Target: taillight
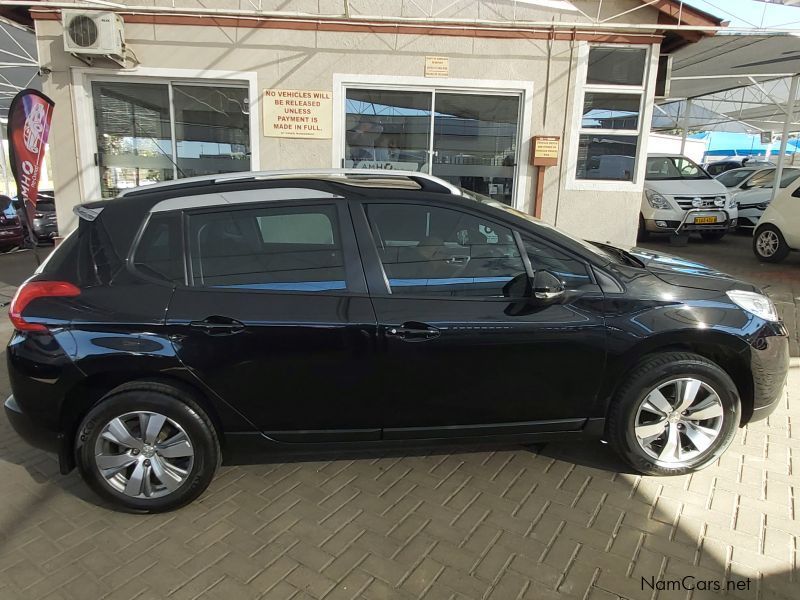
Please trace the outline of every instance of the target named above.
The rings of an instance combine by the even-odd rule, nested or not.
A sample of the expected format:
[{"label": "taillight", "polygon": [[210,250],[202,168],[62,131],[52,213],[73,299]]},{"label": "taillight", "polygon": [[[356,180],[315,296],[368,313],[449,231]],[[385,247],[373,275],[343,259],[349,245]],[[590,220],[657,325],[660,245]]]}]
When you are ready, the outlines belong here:
[{"label": "taillight", "polygon": [[19,287],[11,303],[9,310],[9,318],[16,329],[20,331],[46,331],[47,327],[43,324],[26,322],[22,315],[25,308],[35,299],[53,297],[74,297],[80,295],[80,289],[72,283],[59,281],[34,281],[25,283]]}]

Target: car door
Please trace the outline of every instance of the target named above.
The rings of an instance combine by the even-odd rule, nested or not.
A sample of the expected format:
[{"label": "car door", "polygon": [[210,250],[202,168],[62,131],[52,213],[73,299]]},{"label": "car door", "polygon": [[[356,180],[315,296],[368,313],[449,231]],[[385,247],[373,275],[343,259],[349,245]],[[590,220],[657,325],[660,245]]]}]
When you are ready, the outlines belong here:
[{"label": "car door", "polygon": [[[436,201],[366,201],[351,205],[379,328],[381,389],[384,439],[423,438],[581,429],[591,414],[605,364],[605,334],[601,292],[585,263],[529,234],[526,248],[521,248],[522,237],[509,226],[482,214],[478,208],[442,204],[440,194]],[[531,269],[547,269],[566,283],[567,290],[560,302],[546,306],[531,306],[510,297],[509,282],[521,275],[532,275]]]},{"label": "car door", "polygon": [[376,326],[347,208],[331,199],[207,207],[183,214],[188,258],[188,285],[176,289],[166,320],[176,334],[179,355],[212,390],[243,413],[268,436],[279,441],[378,440],[380,422],[371,387],[371,364]]}]

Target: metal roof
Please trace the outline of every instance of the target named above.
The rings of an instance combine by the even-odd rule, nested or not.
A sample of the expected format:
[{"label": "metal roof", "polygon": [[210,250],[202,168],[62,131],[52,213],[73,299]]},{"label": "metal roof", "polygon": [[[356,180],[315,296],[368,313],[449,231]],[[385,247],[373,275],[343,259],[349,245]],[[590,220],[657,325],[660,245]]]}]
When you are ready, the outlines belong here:
[{"label": "metal roof", "polygon": [[[669,98],[660,101],[653,125],[656,129],[680,128],[686,117],[689,129],[698,129],[740,132],[771,131],[780,130],[786,119],[785,107],[788,100],[791,76],[800,73],[800,35],[778,34],[727,34],[706,38],[673,53],[673,59]],[[800,116],[795,112],[790,123],[790,130],[800,130]],[[688,113],[685,99],[693,100]]]},{"label": "metal roof", "polygon": [[30,31],[8,21],[0,20],[0,120],[5,122],[11,101],[19,90],[30,87],[41,91],[41,80],[38,74],[38,64],[36,42],[34,34]]}]

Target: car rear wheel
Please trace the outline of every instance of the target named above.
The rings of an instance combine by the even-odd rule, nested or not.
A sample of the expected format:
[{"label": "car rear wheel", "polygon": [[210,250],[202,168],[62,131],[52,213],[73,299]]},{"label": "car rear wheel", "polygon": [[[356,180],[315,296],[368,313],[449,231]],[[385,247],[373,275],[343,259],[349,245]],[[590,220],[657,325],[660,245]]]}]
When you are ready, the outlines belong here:
[{"label": "car rear wheel", "polygon": [[760,261],[776,263],[782,261],[788,256],[790,249],[779,229],[773,225],[765,225],[757,229],[753,237],[753,252]]},{"label": "car rear wheel", "polygon": [[620,389],[610,409],[607,426],[608,441],[633,468],[642,473],[657,475],[680,475],[703,468],[716,461],[732,441],[740,421],[741,405],[737,388],[727,373],[713,362],[699,355],[688,353],[663,353],[647,357],[630,374],[627,381]]},{"label": "car rear wheel", "polygon": [[722,239],[726,235],[726,231],[701,231],[700,234],[702,239],[708,241],[718,241]]},{"label": "car rear wheel", "polygon": [[80,427],[76,442],[76,460],[80,473],[89,486],[103,498],[125,509],[140,512],[164,512],[183,506],[198,497],[209,485],[219,464],[220,447],[214,426],[201,408],[183,392],[169,385],[152,382],[135,382],[118,387],[109,393],[88,413]]}]

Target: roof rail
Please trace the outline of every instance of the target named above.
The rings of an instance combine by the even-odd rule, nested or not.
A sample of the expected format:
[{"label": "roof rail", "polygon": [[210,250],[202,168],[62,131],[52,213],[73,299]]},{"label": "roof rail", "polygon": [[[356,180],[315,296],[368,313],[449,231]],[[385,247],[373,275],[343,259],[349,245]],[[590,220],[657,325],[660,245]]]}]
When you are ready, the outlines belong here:
[{"label": "roof rail", "polygon": [[159,190],[174,188],[178,189],[252,180],[323,178],[343,178],[342,183],[347,183],[346,178],[356,179],[362,182],[369,179],[405,179],[410,180],[419,185],[422,190],[431,192],[458,195],[462,195],[461,189],[446,181],[428,174],[419,172],[383,169],[288,169],[282,170],[239,172],[210,175],[180,179],[142,186],[123,191],[119,196],[126,196],[137,195]]}]

